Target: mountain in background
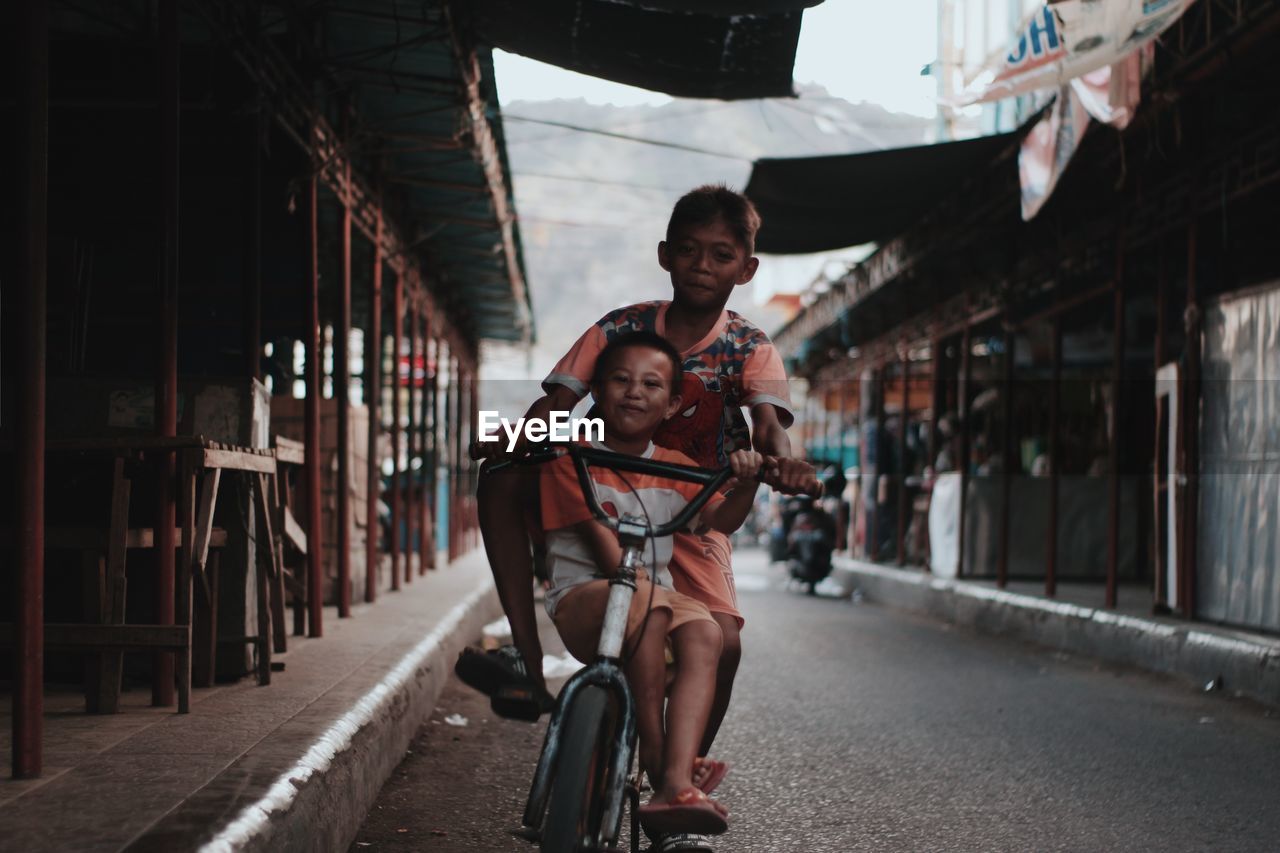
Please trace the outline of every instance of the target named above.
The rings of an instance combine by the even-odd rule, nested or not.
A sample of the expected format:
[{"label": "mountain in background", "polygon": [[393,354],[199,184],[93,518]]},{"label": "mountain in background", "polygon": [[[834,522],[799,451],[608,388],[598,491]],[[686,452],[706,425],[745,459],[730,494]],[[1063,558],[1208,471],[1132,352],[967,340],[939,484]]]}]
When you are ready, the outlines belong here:
[{"label": "mountain in background", "polygon": [[[691,187],[718,181],[739,189],[746,185],[754,159],[850,153],[923,144],[932,140],[932,120],[890,112],[872,104],[851,104],[810,86],[797,99],[726,102],[677,99],[663,105],[620,107],[590,104],[582,100],[518,101],[503,106],[503,121],[538,339],[531,353],[494,346],[486,348],[487,377],[542,376],[588,325],[611,309],[638,301],[669,297],[669,281],[657,263],[656,251],[674,201]],[[809,283],[822,261],[763,257],[756,289],[764,293],[794,290]],[[781,319],[767,316],[749,285],[736,294],[729,304],[771,332]],[[526,397],[532,387],[519,383],[518,399]],[[648,144],[618,137],[636,137],[662,144]],[[488,407],[508,410],[495,399]],[[488,383],[501,397],[500,383]]]}]

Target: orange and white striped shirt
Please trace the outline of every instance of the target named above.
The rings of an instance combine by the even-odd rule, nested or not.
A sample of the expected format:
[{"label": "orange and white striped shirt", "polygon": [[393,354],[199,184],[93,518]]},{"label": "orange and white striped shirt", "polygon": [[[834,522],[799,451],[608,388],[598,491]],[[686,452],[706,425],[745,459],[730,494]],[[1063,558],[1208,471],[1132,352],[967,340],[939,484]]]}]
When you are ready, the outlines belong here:
[{"label": "orange and white striped shirt", "polygon": [[[546,596],[546,610],[553,617],[556,604],[569,588],[603,576],[584,538],[572,529],[573,525],[593,518],[580,486],[572,458],[566,455],[545,465],[542,470],[540,488],[543,526],[546,531],[547,568],[552,587]],[[650,528],[669,522],[699,493],[701,487],[695,484],[645,474],[621,473],[603,467],[591,467],[590,473],[597,501],[605,512],[614,518],[629,514],[648,517]],[[672,555],[673,539],[669,536],[650,541],[645,550],[644,561],[650,575],[659,586],[672,589],[672,580],[667,568]],[[684,465],[695,465],[687,455],[650,443],[642,458]],[[706,505],[711,506],[724,499],[718,492]],[[602,444],[590,441],[590,446],[607,450]],[[690,526],[695,528],[699,520],[695,517]]]}]

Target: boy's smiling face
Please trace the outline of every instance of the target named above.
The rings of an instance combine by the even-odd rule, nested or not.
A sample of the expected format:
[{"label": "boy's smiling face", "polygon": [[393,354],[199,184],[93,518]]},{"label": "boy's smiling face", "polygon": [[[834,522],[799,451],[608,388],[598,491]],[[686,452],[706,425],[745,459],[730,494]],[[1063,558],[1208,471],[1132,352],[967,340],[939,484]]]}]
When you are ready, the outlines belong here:
[{"label": "boy's smiling face", "polygon": [[692,309],[722,308],[735,287],[750,281],[758,268],[758,259],[748,255],[745,247],[720,217],[707,223],[683,227],[671,235],[671,240],[661,242],[658,247],[659,261],[662,268],[670,273],[674,292],[673,301]]},{"label": "boy's smiling face", "polygon": [[665,419],[674,414],[680,403],[680,395],[672,393],[673,366],[669,356],[660,350],[645,346],[629,346],[615,353],[601,379],[592,389],[605,426],[606,437],[632,442],[647,442]]}]

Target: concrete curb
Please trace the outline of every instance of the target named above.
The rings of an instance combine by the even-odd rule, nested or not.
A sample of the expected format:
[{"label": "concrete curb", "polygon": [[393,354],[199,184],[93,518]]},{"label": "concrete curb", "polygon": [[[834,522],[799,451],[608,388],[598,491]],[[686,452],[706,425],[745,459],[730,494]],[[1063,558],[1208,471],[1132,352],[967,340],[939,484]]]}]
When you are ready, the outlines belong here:
[{"label": "concrete curb", "polygon": [[998,590],[969,582],[935,578],[921,572],[887,567],[861,561],[838,558],[833,576],[847,587],[857,587],[867,600],[931,617],[985,633],[1014,637],[1071,653],[1093,657],[1187,679],[1200,686],[1219,676],[1225,688],[1268,704],[1280,706],[1280,640],[1199,623],[1130,616],[1111,611]]},{"label": "concrete curb", "polygon": [[415,733],[430,714],[451,673],[454,660],[468,640],[480,634],[482,626],[502,613],[492,581],[488,579],[449,611],[436,628],[410,649],[351,709],[318,736],[291,770],[281,775],[263,796],[237,813],[200,851],[348,851],[382,786],[402,760]]}]

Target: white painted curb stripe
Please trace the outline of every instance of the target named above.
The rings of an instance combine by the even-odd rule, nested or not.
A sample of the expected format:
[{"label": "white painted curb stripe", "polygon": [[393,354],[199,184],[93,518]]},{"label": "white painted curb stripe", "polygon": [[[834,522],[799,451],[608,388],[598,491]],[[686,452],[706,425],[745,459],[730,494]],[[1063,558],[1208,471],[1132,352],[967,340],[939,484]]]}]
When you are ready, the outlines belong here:
[{"label": "white painted curb stripe", "polygon": [[349,748],[355,735],[375,719],[380,708],[391,701],[427,658],[437,650],[443,640],[456,631],[467,614],[492,588],[492,579],[487,580],[449,611],[445,618],[389,671],[385,678],[361,698],[359,702],[326,730],[292,768],[282,774],[261,798],[246,807],[212,839],[200,848],[201,853],[229,853],[240,849],[251,841],[269,822],[273,813],[287,811],[292,805],[299,791],[314,774],[326,772],[337,755]]}]

